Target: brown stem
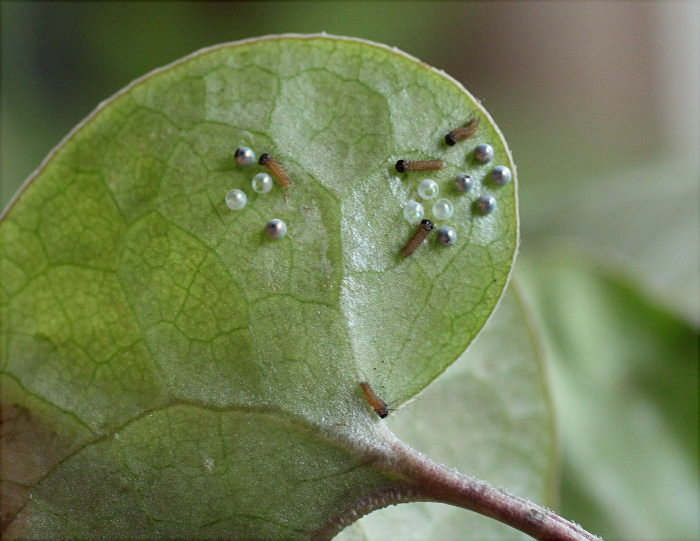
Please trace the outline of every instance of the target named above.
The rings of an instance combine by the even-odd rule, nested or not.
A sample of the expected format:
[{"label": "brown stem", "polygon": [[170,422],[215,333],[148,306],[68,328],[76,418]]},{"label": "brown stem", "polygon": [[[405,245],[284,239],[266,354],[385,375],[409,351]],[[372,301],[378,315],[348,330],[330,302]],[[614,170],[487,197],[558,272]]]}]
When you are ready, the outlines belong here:
[{"label": "brown stem", "polygon": [[551,510],[470,476],[458,472],[436,463],[396,438],[385,426],[382,435],[385,444],[365,454],[369,463],[391,475],[398,478],[394,484],[382,488],[362,498],[332,518],[318,530],[310,534],[313,541],[330,539],[345,527],[372,511],[398,503],[427,501],[450,504],[470,510],[492,518],[521,531],[539,540],[554,541],[603,541],[599,537],[588,532],[580,526],[561,517]]},{"label": "brown stem", "polygon": [[462,507],[490,517],[519,530],[539,540],[558,541],[601,541],[601,538],[588,532],[578,525],[563,518],[546,508],[493,486],[488,483],[439,465],[397,439],[390,443],[392,451],[391,469],[400,472],[412,482],[418,500],[426,499]]}]

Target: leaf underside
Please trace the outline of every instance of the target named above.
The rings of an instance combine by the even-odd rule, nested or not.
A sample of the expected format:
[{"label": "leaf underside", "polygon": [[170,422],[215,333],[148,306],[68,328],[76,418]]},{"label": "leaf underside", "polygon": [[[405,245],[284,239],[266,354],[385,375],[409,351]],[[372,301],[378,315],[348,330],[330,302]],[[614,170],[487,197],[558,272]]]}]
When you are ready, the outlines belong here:
[{"label": "leaf underside", "polygon": [[[4,214],[0,230],[1,253],[3,453],[2,475],[8,536],[304,538],[358,498],[395,482],[392,476],[369,465],[362,454],[378,442],[377,419],[358,389],[358,381],[370,381],[378,394],[397,406],[423,389],[465,350],[491,314],[506,284],[517,245],[516,181],[498,187],[488,179],[495,164],[515,169],[502,136],[480,104],[449,77],[404,54],[375,44],[326,36],[284,36],[223,45],[202,51],[138,80],[104,104],[56,148]],[[398,253],[417,228],[403,220],[402,209],[424,178],[434,178],[455,209],[453,218],[434,221],[457,229],[458,244],[444,248],[433,236],[408,259]],[[286,168],[294,184],[261,195],[250,190],[250,180],[263,166],[237,167],[232,154],[238,145],[274,155]],[[399,175],[393,167],[398,159],[444,159],[445,170]],[[443,135],[472,118],[480,119],[475,137],[448,148]],[[248,193],[248,205],[238,212],[227,208],[223,196],[234,187]],[[265,224],[274,217],[287,222],[287,236],[273,241],[265,233]],[[477,214],[473,202],[481,195],[494,195],[498,206],[490,215]],[[463,172],[473,175],[476,186],[465,195],[454,191],[453,178]],[[493,145],[494,161],[478,164],[472,154],[479,142]]]}]

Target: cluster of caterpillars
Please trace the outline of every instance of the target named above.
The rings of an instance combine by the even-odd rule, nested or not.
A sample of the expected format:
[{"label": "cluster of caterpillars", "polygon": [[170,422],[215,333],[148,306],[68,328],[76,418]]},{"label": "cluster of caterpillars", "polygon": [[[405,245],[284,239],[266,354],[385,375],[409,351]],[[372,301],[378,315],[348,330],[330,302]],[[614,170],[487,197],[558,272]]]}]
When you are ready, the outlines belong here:
[{"label": "cluster of caterpillars", "polygon": [[[401,159],[396,162],[395,168],[399,173],[412,172],[418,172],[438,170],[442,170],[446,164],[444,161],[436,159],[424,160],[407,160]],[[415,233],[404,246],[401,252],[402,257],[407,257],[413,254],[418,247],[423,243],[434,228],[433,222],[427,219],[423,219],[420,223],[419,227]],[[473,137],[477,132],[479,125],[479,118],[473,118],[464,126],[450,131],[444,138],[446,145],[453,146],[458,142]]]},{"label": "cluster of caterpillars", "polygon": [[[399,173],[431,171],[443,169],[446,165],[444,161],[436,159],[424,160],[407,160],[403,159],[396,162],[395,168]],[[433,221],[425,219],[420,222],[417,230],[402,249],[401,254],[404,258],[412,255],[419,246],[423,243],[434,228]],[[386,402],[379,397],[368,382],[362,381],[359,385],[367,402],[381,419],[388,416],[390,409]],[[458,142],[473,137],[478,130],[479,122],[478,118],[473,118],[464,126],[451,131],[444,138],[446,145],[453,146]]]}]

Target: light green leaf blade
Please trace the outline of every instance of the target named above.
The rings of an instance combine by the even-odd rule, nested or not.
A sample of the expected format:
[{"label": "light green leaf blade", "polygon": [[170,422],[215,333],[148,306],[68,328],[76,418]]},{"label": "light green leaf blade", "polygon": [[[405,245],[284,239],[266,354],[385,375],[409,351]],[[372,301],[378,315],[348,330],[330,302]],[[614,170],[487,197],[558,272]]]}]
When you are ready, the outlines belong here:
[{"label": "light green leaf blade", "polygon": [[698,432],[698,331],[648,299],[625,277],[609,271],[605,266],[569,250],[551,251],[519,261],[517,274],[531,304],[543,337],[552,369],[553,394],[560,420],[563,463],[562,488],[562,512],[608,539],[695,539],[699,534],[700,481],[697,468]]},{"label": "light green leaf blade", "polygon": [[[263,537],[303,537],[356,498],[391,480],[363,465],[359,449],[372,446],[376,418],[357,389],[359,380],[370,380],[379,392],[400,402],[414,396],[461,354],[491,313],[506,283],[517,244],[516,181],[499,188],[487,179],[495,163],[514,167],[502,136],[481,106],[453,80],[406,55],[375,44],[325,36],[288,36],[236,43],[208,49],[144,77],[104,104],[58,146],[7,211],[1,226],[3,401],[29,410],[44,433],[59,433],[63,445],[29,477],[5,471],[2,479],[32,495],[13,524],[18,534],[109,535],[208,536],[219,527],[233,536],[247,536],[258,523]],[[416,193],[417,181],[432,175],[453,203],[460,244],[446,249],[433,241],[405,261],[397,253],[416,228],[402,220],[401,206]],[[258,196],[249,189],[250,178],[262,167],[237,168],[231,155],[240,144],[274,154],[288,169],[294,186]],[[443,171],[399,176],[392,166],[401,159],[441,158],[448,164]],[[481,119],[476,138],[450,148],[443,143],[444,133],[474,117]],[[247,190],[250,203],[240,212],[229,211],[223,197],[232,187]],[[452,190],[452,178],[462,171],[473,173],[477,186],[465,196]],[[486,217],[474,213],[474,198],[487,193],[497,197],[498,209]],[[479,141],[494,145],[495,162],[477,165],[470,153]],[[285,219],[290,233],[275,242],[263,234],[270,218]],[[301,465],[303,456],[318,472],[314,477]],[[239,491],[253,485],[261,487],[246,496]],[[192,498],[180,497],[188,486]]]}]

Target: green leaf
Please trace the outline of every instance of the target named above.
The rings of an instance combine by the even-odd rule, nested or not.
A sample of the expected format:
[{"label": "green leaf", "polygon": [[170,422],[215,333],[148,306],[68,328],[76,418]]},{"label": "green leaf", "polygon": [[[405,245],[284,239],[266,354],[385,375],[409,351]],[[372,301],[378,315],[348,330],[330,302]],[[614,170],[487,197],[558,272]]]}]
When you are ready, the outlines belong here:
[{"label": "green leaf", "polygon": [[[33,537],[307,537],[357,500],[397,481],[391,473],[373,467],[367,460],[384,431],[359,390],[358,381],[369,380],[377,392],[399,404],[418,393],[462,353],[492,312],[507,282],[517,243],[516,181],[499,188],[487,179],[493,164],[514,167],[504,140],[484,109],[454,80],[403,53],[367,42],[323,36],[284,36],[229,44],[207,49],[146,76],[103,104],[58,146],[7,210],[0,228],[2,287],[2,399],[12,421],[4,426],[16,438],[4,438],[2,482],[12,499],[9,534]],[[458,244],[450,249],[431,241],[405,260],[398,253],[416,229],[402,219],[402,204],[415,197],[418,180],[432,176],[454,205]],[[249,189],[251,177],[262,167],[237,168],[232,153],[240,144],[275,155],[292,176],[292,188],[258,196]],[[444,171],[398,175],[393,167],[398,159],[443,159]],[[481,122],[475,138],[446,147],[443,135],[475,116]],[[249,205],[236,213],[225,207],[224,196],[232,187],[248,191]],[[499,208],[485,217],[475,213],[472,202],[481,194],[494,194]],[[270,218],[283,218],[290,229],[285,239],[271,240],[263,232]],[[455,193],[451,180],[462,171],[475,175],[476,187],[466,195]],[[494,145],[495,162],[477,165],[471,151],[481,141]],[[31,458],[20,452],[34,441],[51,441]]]},{"label": "green leaf", "polygon": [[[491,482],[519,495],[553,507],[558,501],[558,455],[553,412],[550,401],[539,339],[531,325],[530,316],[516,284],[512,283],[492,317],[470,349],[416,399],[389,420],[389,425],[399,437],[442,463]],[[362,532],[368,540],[400,539],[418,541],[452,539],[531,539],[489,518],[453,507],[432,503],[411,503],[377,511],[348,528],[339,539],[351,539],[351,533]]]},{"label": "green leaf", "polygon": [[[566,180],[557,178],[556,190],[551,188],[554,179],[546,178],[535,186],[529,186],[528,197],[523,199],[523,216],[527,217],[528,231],[525,241],[528,246],[567,242],[574,242],[589,251],[599,252],[599,257],[617,262],[627,273],[631,273],[666,306],[696,326],[700,323],[700,246],[697,235],[700,230],[700,215],[697,211],[697,202],[700,194],[697,180],[700,176],[700,170],[695,160],[678,159],[658,161],[656,157],[636,167],[621,167],[620,171],[600,177],[591,174],[587,167],[576,168],[564,162],[546,165],[553,170],[567,168]],[[659,264],[670,261],[674,264]]]},{"label": "green leaf", "polygon": [[607,538],[642,539],[696,539],[699,535],[700,484],[697,471],[698,427],[698,334],[682,320],[639,293],[638,287],[625,277],[611,272],[603,265],[567,250],[551,251],[520,261],[517,273],[533,306],[552,369],[553,390],[563,445],[562,512]]}]

